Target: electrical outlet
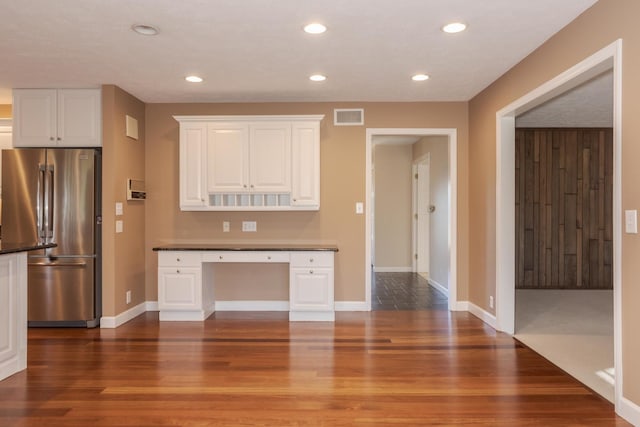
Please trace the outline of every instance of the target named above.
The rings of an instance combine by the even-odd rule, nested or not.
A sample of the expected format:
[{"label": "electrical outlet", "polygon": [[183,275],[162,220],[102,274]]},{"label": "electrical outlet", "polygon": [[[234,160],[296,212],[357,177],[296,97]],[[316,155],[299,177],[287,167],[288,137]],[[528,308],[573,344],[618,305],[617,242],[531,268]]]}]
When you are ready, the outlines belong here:
[{"label": "electrical outlet", "polygon": [[126,292],[126,304],[130,304],[131,302],[131,291],[129,290],[127,291]]},{"label": "electrical outlet", "polygon": [[492,310],[494,307],[494,298],[493,296],[489,296],[489,305]]},{"label": "electrical outlet", "polygon": [[116,233],[122,233],[123,231],[123,221],[121,220],[117,220],[115,223],[116,229]]},{"label": "electrical outlet", "polygon": [[230,222],[228,221],[223,221],[223,232],[230,232]]},{"label": "electrical outlet", "polygon": [[363,214],[364,212],[364,207],[362,202],[357,202],[355,206],[356,215],[357,214]]},{"label": "electrical outlet", "polygon": [[242,231],[245,232],[256,232],[257,230],[257,225],[256,221],[243,221],[242,224]]}]

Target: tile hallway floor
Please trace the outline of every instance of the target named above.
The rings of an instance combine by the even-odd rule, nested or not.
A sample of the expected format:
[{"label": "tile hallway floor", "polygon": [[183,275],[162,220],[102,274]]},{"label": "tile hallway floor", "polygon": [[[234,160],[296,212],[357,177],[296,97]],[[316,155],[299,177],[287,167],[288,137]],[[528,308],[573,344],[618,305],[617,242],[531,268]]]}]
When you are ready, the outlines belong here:
[{"label": "tile hallway floor", "polygon": [[429,285],[426,279],[415,273],[395,272],[393,273],[374,273],[372,287],[372,310],[448,310],[448,305],[447,297],[439,291]]}]

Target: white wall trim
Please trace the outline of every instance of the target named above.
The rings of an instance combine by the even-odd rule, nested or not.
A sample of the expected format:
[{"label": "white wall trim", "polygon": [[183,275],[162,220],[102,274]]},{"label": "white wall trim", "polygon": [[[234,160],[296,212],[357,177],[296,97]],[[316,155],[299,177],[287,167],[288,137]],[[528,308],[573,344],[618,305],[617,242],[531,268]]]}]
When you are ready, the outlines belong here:
[{"label": "white wall trim", "polygon": [[375,272],[387,273],[400,272],[413,272],[413,268],[411,266],[407,267],[383,267],[375,266],[374,269]]},{"label": "white wall trim", "polygon": [[336,301],[334,304],[335,311],[370,311],[370,305],[365,301]]},{"label": "white wall trim", "polygon": [[628,407],[622,394],[624,375],[622,352],[622,228],[621,221],[622,207],[622,40],[619,39],[508,105],[496,113],[496,166],[496,309],[497,329],[513,335],[515,328],[515,310],[514,267],[513,250],[515,242],[513,173],[515,169],[514,150],[515,117],[520,114],[608,70],[613,69],[614,82],[613,95],[614,122],[613,139],[613,275],[614,301],[614,367],[616,375],[615,386],[615,406],[618,413],[624,417]]},{"label": "white wall trim", "polygon": [[427,279],[428,284],[443,294],[448,297],[449,293],[448,289],[441,284],[434,280],[430,278]]},{"label": "white wall trim", "polygon": [[458,311],[467,311],[477,317],[485,323],[497,330],[496,325],[496,317],[475,304],[469,301],[459,301],[457,307]]},{"label": "white wall trim", "polygon": [[621,396],[620,402],[616,404],[616,413],[629,422],[635,426],[640,426],[640,406]]},{"label": "white wall trim", "polygon": [[100,324],[100,328],[116,328],[138,316],[143,313],[147,311],[152,311],[147,308],[147,302],[144,302],[137,305],[126,311],[121,313],[116,316],[105,316],[101,317]]},{"label": "white wall trim", "polygon": [[146,311],[159,311],[159,308],[158,301],[146,301]]},{"label": "white wall trim", "polygon": [[365,200],[365,299],[367,309],[371,311],[372,257],[372,194],[372,174],[373,137],[379,135],[405,135],[428,136],[448,136],[449,176],[449,216],[448,225],[449,263],[448,267],[449,285],[449,310],[456,310],[457,298],[457,195],[457,129],[453,128],[366,128],[366,152],[365,173],[366,177]]},{"label": "white wall trim", "polygon": [[215,311],[289,311],[289,301],[279,301],[269,300],[261,301],[242,300],[238,301],[215,301]]}]

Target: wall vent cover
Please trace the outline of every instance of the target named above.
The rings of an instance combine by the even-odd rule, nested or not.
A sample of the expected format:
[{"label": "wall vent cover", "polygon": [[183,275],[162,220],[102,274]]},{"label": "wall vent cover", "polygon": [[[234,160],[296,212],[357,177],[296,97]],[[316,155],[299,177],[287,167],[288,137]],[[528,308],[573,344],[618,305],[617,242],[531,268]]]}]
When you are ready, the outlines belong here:
[{"label": "wall vent cover", "polygon": [[364,109],[334,109],[334,126],[359,126],[364,125]]}]

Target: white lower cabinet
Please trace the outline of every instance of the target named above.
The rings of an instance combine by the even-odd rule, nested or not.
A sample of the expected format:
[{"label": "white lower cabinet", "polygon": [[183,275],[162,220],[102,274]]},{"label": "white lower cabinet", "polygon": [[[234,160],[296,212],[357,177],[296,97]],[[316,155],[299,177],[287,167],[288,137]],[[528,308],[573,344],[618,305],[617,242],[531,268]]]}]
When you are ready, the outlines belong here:
[{"label": "white lower cabinet", "polygon": [[297,252],[291,254],[290,267],[290,320],[307,320],[311,319],[333,321],[335,317],[334,312],[334,257],[332,252]]},{"label": "white lower cabinet", "polygon": [[196,310],[200,309],[202,300],[201,285],[201,268],[184,268],[167,267],[158,269],[159,291],[159,306],[160,310],[175,309],[192,310]]},{"label": "white lower cabinet", "polygon": [[203,320],[212,313],[203,309],[202,262],[200,252],[174,251],[168,251],[159,253],[158,272],[158,302],[160,313],[160,320]]},{"label": "white lower cabinet", "polygon": [[22,370],[26,369],[27,352],[27,301],[26,297],[27,287],[26,273],[27,269],[26,260],[26,253],[0,255],[0,380]]}]

